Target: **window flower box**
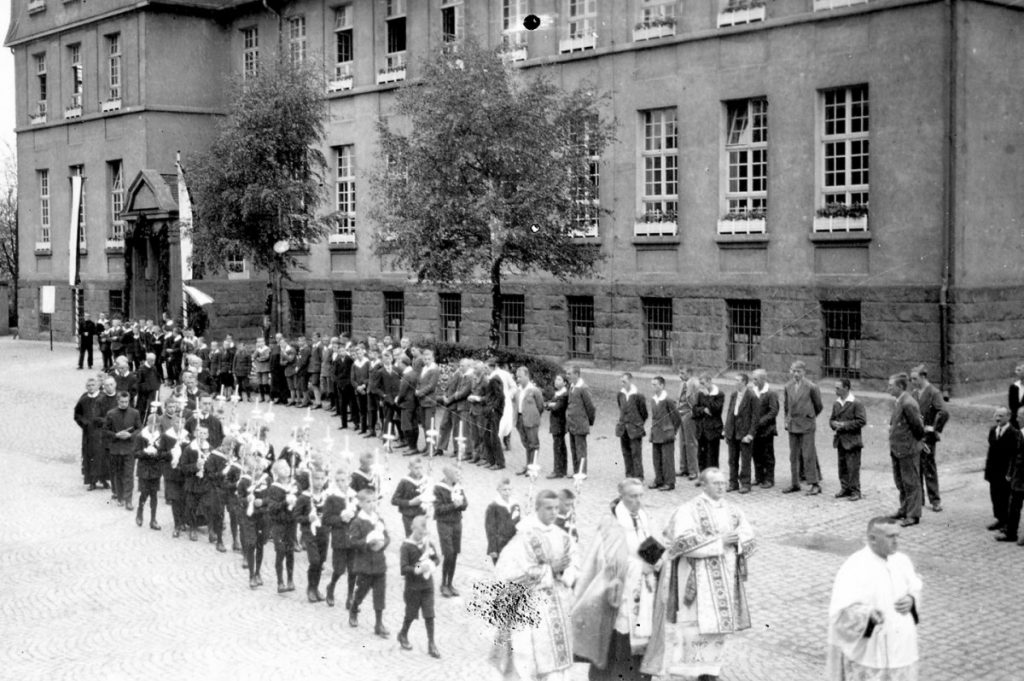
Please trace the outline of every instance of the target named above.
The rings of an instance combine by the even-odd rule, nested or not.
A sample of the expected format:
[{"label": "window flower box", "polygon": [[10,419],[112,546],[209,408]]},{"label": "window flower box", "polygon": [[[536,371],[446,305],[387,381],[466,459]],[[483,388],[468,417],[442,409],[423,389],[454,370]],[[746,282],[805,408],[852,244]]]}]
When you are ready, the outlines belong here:
[{"label": "window flower box", "polygon": [[27,10],[29,14],[31,14],[45,10],[46,5],[45,0],[29,0],[27,6]]},{"label": "window flower box", "polygon": [[633,40],[634,42],[672,36],[676,34],[675,21],[669,22],[662,21],[655,24],[649,23],[641,23],[636,26],[633,31]]},{"label": "window flower box", "polygon": [[70,106],[65,109],[64,119],[80,118],[82,114],[82,108],[79,104],[79,106]]},{"label": "window flower box", "polygon": [[121,98],[113,98],[105,101],[101,103],[101,111],[104,112],[116,111],[121,109]]},{"label": "window flower box", "polygon": [[340,77],[330,80],[327,88],[328,92],[335,92],[351,90],[353,86],[353,75],[345,75]]},{"label": "window flower box", "polygon": [[44,242],[35,242],[34,247],[35,253],[43,255],[52,253],[52,246],[51,242],[48,241]]},{"label": "window flower box", "polygon": [[30,117],[30,124],[35,125],[44,124],[46,121],[46,116],[45,112],[43,113],[38,113]]},{"label": "window flower box", "polygon": [[814,0],[813,5],[813,11],[825,11],[868,2],[868,0]]},{"label": "window flower box", "polygon": [[406,69],[405,65],[382,69],[378,72],[377,80],[377,84],[383,84],[405,80],[406,76]]},{"label": "window flower box", "polygon": [[528,59],[528,52],[526,44],[512,47],[501,50],[501,57],[508,62],[524,61]]},{"label": "window flower box", "polygon": [[727,215],[719,220],[717,226],[718,234],[761,234],[765,233],[766,227],[766,217],[762,215],[760,216],[747,213],[736,213]]},{"label": "window flower box", "polygon": [[355,232],[343,232],[339,233],[333,233],[328,236],[328,244],[332,246],[337,245],[354,245],[356,242],[356,236]]},{"label": "window flower box", "polygon": [[572,36],[565,38],[559,40],[559,53],[566,53],[596,48],[597,35],[593,32],[592,34],[583,36]]},{"label": "window flower box", "polygon": [[661,214],[645,214],[638,217],[634,224],[634,237],[659,236],[676,236],[678,232],[678,226],[675,213]]},{"label": "window flower box", "polygon": [[119,239],[115,238],[107,238],[105,244],[105,251],[108,253],[123,253],[125,249],[125,242],[123,238]]},{"label": "window flower box", "polygon": [[763,2],[759,4],[752,2],[747,7],[727,8],[719,13],[717,20],[717,26],[721,27],[761,21],[764,21],[766,16],[766,9]]},{"label": "window flower box", "polygon": [[815,216],[813,223],[813,228],[815,232],[860,232],[868,230],[868,219],[866,214],[858,217],[842,216]]}]

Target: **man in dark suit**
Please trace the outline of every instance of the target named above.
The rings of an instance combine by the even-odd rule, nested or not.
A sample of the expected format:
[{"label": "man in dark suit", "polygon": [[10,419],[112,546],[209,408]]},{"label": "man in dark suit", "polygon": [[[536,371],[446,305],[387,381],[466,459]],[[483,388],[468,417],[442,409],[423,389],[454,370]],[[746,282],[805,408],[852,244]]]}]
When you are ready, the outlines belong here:
[{"label": "man in dark suit", "polygon": [[[650,409],[652,424],[651,430],[652,458],[655,478],[649,488],[661,491],[670,491],[675,489],[675,475],[674,446],[677,429],[681,426],[682,420],[676,404],[668,395],[663,377],[657,376],[652,379],[653,394]],[[643,481],[642,463],[634,475],[626,475]]]},{"label": "man in dark suit", "polygon": [[[1009,471],[1006,477],[1009,485],[1009,500],[1005,530],[995,540],[1009,542],[1016,540],[1018,545],[1024,546],[1024,539],[1020,538],[1018,533],[1021,511],[1024,504],[1024,436],[1018,433],[1014,456],[1011,461]],[[1024,414],[1024,406],[1018,412],[1018,421]]]},{"label": "man in dark suit", "polygon": [[797,360],[790,366],[791,381],[785,386],[784,399],[785,427],[789,435],[790,462],[791,468],[791,485],[782,492],[791,493],[800,491],[801,469],[810,486],[807,495],[821,494],[820,479],[820,468],[818,463],[815,445],[816,418],[823,408],[819,388],[805,377],[805,363]]},{"label": "man in dark suit", "polygon": [[648,415],[646,404],[643,395],[639,393],[632,379],[632,375],[627,372],[621,376],[622,390],[616,395],[620,414],[615,433],[620,439],[620,446],[625,468],[624,477],[643,480],[642,447],[642,439],[645,433],[645,425]]},{"label": "man in dark suit", "polygon": [[573,366],[570,373],[570,386],[568,396],[566,414],[566,424],[570,439],[570,449],[573,461],[573,471],[586,473],[585,462],[587,455],[587,438],[596,416],[596,411],[589,388],[581,377],[579,366]]},{"label": "man in dark suit", "polygon": [[697,432],[698,450],[698,462],[701,471],[710,467],[718,468],[720,442],[723,436],[723,427],[722,414],[724,407],[724,395],[713,382],[710,373],[705,372],[700,375],[700,386],[693,412]]},{"label": "man in dark suit", "polygon": [[144,423],[148,415],[151,403],[155,398],[160,388],[161,383],[154,353],[147,353],[144,361],[136,373],[137,377],[138,394],[136,401],[136,406]]},{"label": "man in dark suit", "polygon": [[93,339],[96,334],[96,324],[91,320],[89,312],[85,312],[81,323],[78,330],[79,352],[78,365],[78,369],[83,369],[83,360],[87,357],[87,365],[89,369],[93,369]]},{"label": "man in dark suit", "polygon": [[836,401],[832,407],[829,424],[834,433],[833,444],[837,451],[838,471],[841,489],[834,497],[839,498],[848,497],[850,501],[861,500],[860,477],[861,452],[863,447],[862,430],[866,423],[866,410],[863,404],[856,400],[851,390],[851,384],[849,378],[841,378],[835,384]]},{"label": "man in dark suit", "polygon": [[1011,422],[1009,410],[1000,406],[995,410],[994,417],[995,423],[988,434],[988,448],[983,478],[989,483],[991,503],[996,521],[988,526],[989,531],[1003,530],[1006,535],[1011,486],[1010,485],[1011,469],[1017,457],[1021,443],[1021,433]]},{"label": "man in dark suit", "polygon": [[201,427],[205,429],[210,447],[214,449],[219,448],[224,439],[224,429],[220,421],[214,414],[213,398],[209,395],[203,395],[200,399],[199,409],[188,418],[185,425],[186,431],[195,439],[197,428]]},{"label": "man in dark suit", "polygon": [[912,395],[918,402],[925,430],[925,441],[930,451],[921,454],[921,471],[928,499],[933,511],[938,512],[942,510],[937,472],[936,455],[936,446],[942,431],[949,418],[949,413],[945,410],[943,397],[939,390],[928,380],[926,366],[920,365],[912,370],[910,377],[914,388]]},{"label": "man in dark suit", "polygon": [[437,421],[436,414],[440,369],[434,360],[433,350],[428,348],[422,350],[421,356],[423,364],[418,376],[415,392],[418,410],[418,417],[426,436],[426,430],[436,430],[440,425]]},{"label": "man in dark suit", "polygon": [[[351,373],[354,362],[352,355],[353,349],[342,346],[334,363],[334,387],[336,395],[337,411],[341,419],[341,428],[346,430],[351,414],[354,428],[358,428],[358,413],[356,409],[354,388],[351,381]],[[397,394],[397,381],[396,383],[396,396]],[[395,414],[397,420],[397,410]]]},{"label": "man in dark suit", "polygon": [[566,415],[568,392],[564,377],[560,374],[555,376],[554,381],[555,392],[551,400],[546,403],[546,408],[550,411],[549,424],[549,431],[552,437],[553,445],[553,472],[546,477],[552,479],[567,477],[568,458],[565,439],[566,431]]},{"label": "man in dark suit", "polygon": [[904,527],[919,524],[923,499],[921,486],[920,465],[920,453],[927,445],[922,441],[925,433],[917,401],[908,393],[909,381],[908,375],[900,373],[890,377],[888,385],[888,393],[896,398],[890,418],[889,440],[894,479],[896,486],[900,492],[901,507],[891,517]]},{"label": "man in dark suit", "polygon": [[294,383],[295,387],[294,392],[294,398],[296,401],[296,406],[302,407],[306,407],[310,405],[308,397],[309,373],[309,366],[312,354],[311,348],[304,336],[300,336],[298,340],[298,346],[295,350],[296,354],[294,366]]},{"label": "man in dark suit", "polygon": [[138,411],[130,407],[130,395],[124,391],[118,391],[116,398],[117,407],[105,413],[104,432],[107,438],[112,491],[120,506],[133,510],[132,499],[134,476],[135,456],[142,424]]},{"label": "man in dark suit", "polygon": [[1024,362],[1017,364],[1015,369],[1016,381],[1010,384],[1008,391],[1008,405],[1010,416],[1010,422],[1019,430],[1021,426],[1017,415],[1021,406],[1024,406]]},{"label": "man in dark suit", "polygon": [[771,388],[767,380],[767,372],[759,367],[753,373],[754,393],[756,397],[755,414],[755,435],[752,444],[752,454],[754,473],[754,484],[766,489],[773,487],[775,466],[774,439],[777,435],[777,417],[780,409],[778,396]]},{"label": "man in dark suit", "polygon": [[729,485],[727,491],[738,491],[742,494],[750,493],[751,487],[751,469],[752,445],[756,432],[757,422],[755,418],[757,397],[749,385],[749,376],[745,373],[739,373],[737,379],[736,390],[731,394],[726,414],[724,428],[724,436],[727,444],[729,457]]}]

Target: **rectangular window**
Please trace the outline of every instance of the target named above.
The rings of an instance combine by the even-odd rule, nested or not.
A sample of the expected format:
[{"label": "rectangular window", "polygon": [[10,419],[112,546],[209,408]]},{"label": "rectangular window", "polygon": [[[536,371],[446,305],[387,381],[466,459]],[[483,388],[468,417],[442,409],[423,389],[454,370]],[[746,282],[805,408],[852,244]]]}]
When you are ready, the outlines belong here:
[{"label": "rectangular window", "polygon": [[443,42],[450,43],[461,40],[463,36],[463,25],[464,21],[463,16],[464,11],[463,0],[442,0],[441,14],[442,34]]},{"label": "rectangular window", "polygon": [[293,337],[305,334],[305,291],[301,289],[287,289],[288,315],[288,334]]},{"label": "rectangular window", "polygon": [[725,145],[728,174],[725,196],[727,217],[762,219],[766,217],[767,207],[767,100],[762,97],[726,103],[727,129]]},{"label": "rectangular window", "polygon": [[304,63],[306,56],[306,22],[303,16],[288,18],[289,54],[292,65],[296,66]]},{"label": "rectangular window", "polygon": [[334,335],[339,336],[342,334],[347,334],[351,337],[353,324],[352,313],[352,291],[333,291],[334,307]]},{"label": "rectangular window", "polygon": [[728,324],[727,333],[728,337],[727,346],[728,364],[731,369],[753,369],[757,367],[759,362],[759,352],[761,337],[761,304],[759,300],[726,300]]},{"label": "rectangular window", "polygon": [[[38,330],[42,332],[50,331],[51,326],[51,313],[44,313],[40,311],[38,315]],[[37,301],[37,310],[42,310],[42,287],[38,288]]]},{"label": "rectangular window", "polygon": [[336,166],[336,208],[338,215],[337,234],[344,234],[355,235],[356,225],[356,198],[355,175],[354,145],[345,145],[335,148]]},{"label": "rectangular window", "polygon": [[109,96],[109,100],[116,100],[121,98],[121,62],[122,58],[120,36],[119,32],[107,36],[108,58]]},{"label": "rectangular window", "polygon": [[399,18],[388,19],[386,23],[387,68],[397,68],[405,65],[406,35],[406,20],[404,16]]},{"label": "rectangular window", "polygon": [[80,44],[73,44],[68,47],[69,53],[69,60],[71,67],[71,108],[79,108],[82,106],[83,82],[83,66],[81,60],[81,48]]},{"label": "rectangular window", "polygon": [[49,173],[48,169],[45,169],[37,171],[39,189],[40,209],[40,230],[39,234],[40,242],[48,244],[51,242],[50,199],[50,192]]},{"label": "rectangular window", "polygon": [[861,305],[859,301],[826,301],[821,303],[824,331],[823,365],[824,375],[830,377],[859,378],[861,365]]},{"label": "rectangular window", "polygon": [[528,5],[527,0],[502,0],[502,38],[503,48],[511,50],[525,48],[527,43],[527,32],[523,24],[525,18],[528,14]]},{"label": "rectangular window", "polygon": [[124,294],[123,290],[113,289],[108,291],[108,313],[111,318],[117,316],[122,318],[125,316],[124,301]]},{"label": "rectangular window", "polygon": [[79,206],[79,238],[80,248],[85,249],[86,245],[87,224],[86,221],[86,194],[85,187],[86,181],[84,177],[84,165],[70,166],[70,175],[83,177],[82,183],[81,198]]},{"label": "rectangular window", "polygon": [[600,158],[591,140],[590,131],[597,121],[583,121],[577,125],[571,134],[574,142],[586,157],[587,171],[585,175],[575,188],[577,210],[574,219],[574,227],[570,234],[574,237],[598,237],[600,210]]},{"label": "rectangular window", "polygon": [[404,333],[404,293],[400,291],[398,292],[383,292],[385,330],[386,334],[391,336],[396,342],[402,338]]},{"label": "rectangular window", "polygon": [[229,278],[242,278],[248,273],[247,262],[244,256],[241,252],[236,251],[229,253],[226,257],[226,268]]},{"label": "rectangular window", "polygon": [[861,209],[866,213],[869,200],[869,98],[867,84],[823,91],[822,146],[822,204],[826,210],[844,206],[848,209]]},{"label": "rectangular window", "polygon": [[255,76],[258,70],[259,58],[259,40],[257,27],[251,27],[242,29],[243,53],[243,60],[242,69],[243,77],[247,79]]},{"label": "rectangular window", "polygon": [[352,64],[354,57],[353,40],[352,10],[351,5],[344,5],[334,10],[335,55],[335,80],[352,75]]},{"label": "rectangular window", "polygon": [[664,365],[671,366],[672,362],[671,351],[671,345],[673,322],[672,298],[642,298],[643,330],[644,351],[643,363],[650,365]]},{"label": "rectangular window", "polygon": [[110,205],[110,217],[111,221],[110,240],[124,240],[124,222],[121,216],[124,205],[123,165],[121,160],[108,162],[108,170]]},{"label": "rectangular window", "polygon": [[567,300],[568,324],[567,354],[570,359],[593,359],[594,313],[594,296],[568,296]]},{"label": "rectangular window", "polygon": [[570,39],[592,37],[595,31],[597,15],[596,0],[565,0],[566,14],[566,37]]},{"label": "rectangular window", "polygon": [[43,54],[34,55],[36,76],[37,80],[37,98],[35,110],[31,115],[36,116],[45,117],[47,112],[47,77],[46,56],[44,52]]},{"label": "rectangular window", "polygon": [[440,293],[439,300],[441,338],[444,342],[457,343],[461,340],[462,301],[460,293]]},{"label": "rectangular window", "polygon": [[642,112],[643,131],[641,213],[636,230],[636,236],[653,235],[675,235],[677,231],[678,199],[678,153],[677,110],[673,107]]},{"label": "rectangular window", "polygon": [[523,348],[525,317],[525,297],[521,295],[503,295],[501,301],[502,311],[499,342],[501,346],[508,348]]},{"label": "rectangular window", "polygon": [[666,25],[674,27],[677,9],[677,0],[640,0],[638,22],[641,27],[647,27],[661,25]]}]

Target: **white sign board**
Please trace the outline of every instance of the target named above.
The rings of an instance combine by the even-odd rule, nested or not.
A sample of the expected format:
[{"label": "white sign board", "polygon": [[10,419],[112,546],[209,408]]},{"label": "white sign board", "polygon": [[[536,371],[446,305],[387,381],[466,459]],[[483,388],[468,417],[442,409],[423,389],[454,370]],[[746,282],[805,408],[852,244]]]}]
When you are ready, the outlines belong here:
[{"label": "white sign board", "polygon": [[55,286],[42,286],[40,289],[40,312],[46,314],[51,314],[55,313]]}]

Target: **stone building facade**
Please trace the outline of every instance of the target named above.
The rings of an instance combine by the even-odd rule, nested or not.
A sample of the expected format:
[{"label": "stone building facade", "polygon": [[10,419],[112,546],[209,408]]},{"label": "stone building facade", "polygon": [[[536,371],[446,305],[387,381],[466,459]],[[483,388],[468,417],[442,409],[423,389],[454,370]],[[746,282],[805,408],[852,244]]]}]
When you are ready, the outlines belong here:
[{"label": "stone building facade", "polygon": [[[333,160],[330,209],[350,211],[353,226],[300,256],[303,266],[280,285],[239,261],[229,277],[195,283],[218,301],[210,309],[211,332],[258,333],[269,296],[280,295],[286,331],[387,332],[484,342],[491,300],[484,286],[444,292],[414,283],[372,253],[365,172],[378,162],[373,125],[389,108],[395,88],[416,79],[419,61],[448,42],[471,36],[503,49],[526,78],[540,72],[567,88],[586,82],[610,94],[606,114],[618,123],[617,138],[598,161],[601,206],[611,210],[579,238],[600,244],[607,259],[595,279],[562,283],[540,275],[507,281],[503,341],[552,358],[620,368],[690,365],[719,371],[761,364],[779,374],[798,357],[817,375],[847,375],[876,387],[891,373],[924,361],[950,389],[975,390],[1001,383],[1024,354],[1024,277],[1021,240],[1024,83],[1015,75],[1024,61],[1024,7],[1008,0],[423,0],[298,0],[283,5],[280,17],[257,3],[228,0],[129,2],[122,0],[14,0],[8,44],[16,54],[21,237],[20,319],[26,338],[50,324],[64,338],[72,333],[74,304],[93,312],[125,304],[125,262],[115,238],[112,172],[119,166],[124,187],[147,168],[170,173],[178,149],[185,163],[209,145],[230,79],[275,54],[279,42],[290,58],[319,58],[328,70],[330,119],[324,152]],[[85,166],[87,226],[81,295],[66,286],[69,198],[66,180],[73,166]],[[38,286],[58,283],[58,313],[49,321],[38,315]],[[40,173],[52,176],[47,196],[49,250],[40,247],[43,218]],[[159,316],[132,297],[127,315]],[[119,91],[112,92],[113,59],[119,59]],[[521,25],[530,13],[540,20],[532,32]]]}]

